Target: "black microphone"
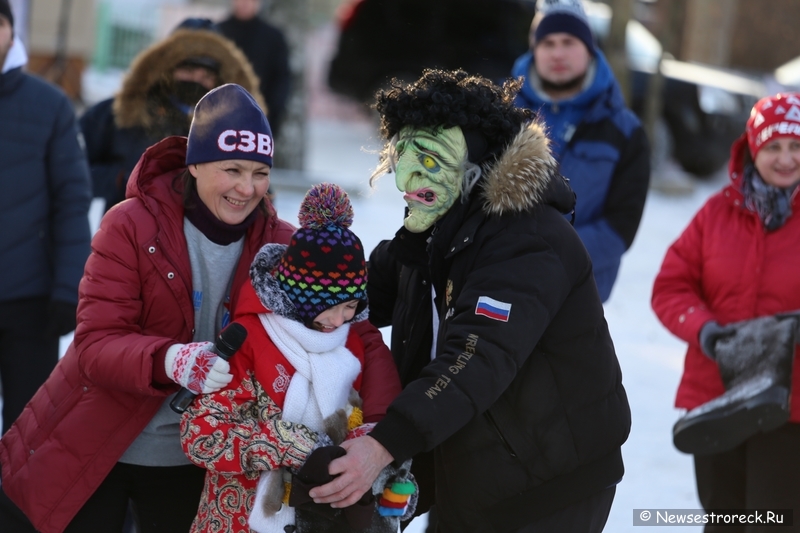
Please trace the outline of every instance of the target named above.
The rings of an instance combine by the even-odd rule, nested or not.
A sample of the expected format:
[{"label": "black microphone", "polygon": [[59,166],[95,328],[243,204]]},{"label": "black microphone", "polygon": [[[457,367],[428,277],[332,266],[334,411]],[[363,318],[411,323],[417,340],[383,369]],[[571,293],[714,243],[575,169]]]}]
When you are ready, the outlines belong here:
[{"label": "black microphone", "polygon": [[[221,358],[228,361],[242,345],[247,336],[247,329],[239,323],[234,322],[222,330],[211,350]],[[177,413],[182,414],[188,407],[196,396],[196,394],[185,388],[182,387],[170,403],[171,409]]]}]

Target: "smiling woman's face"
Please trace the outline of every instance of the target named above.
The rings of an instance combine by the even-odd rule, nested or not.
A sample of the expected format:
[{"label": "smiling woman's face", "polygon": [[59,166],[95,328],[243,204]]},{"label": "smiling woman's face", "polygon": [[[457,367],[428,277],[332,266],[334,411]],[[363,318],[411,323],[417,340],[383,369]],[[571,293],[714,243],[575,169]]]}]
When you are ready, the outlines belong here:
[{"label": "smiling woman's face", "polygon": [[800,180],[800,140],[794,137],[784,137],[773,139],[764,145],[757,153],[754,164],[760,175],[767,184],[780,188],[789,188],[795,186]]},{"label": "smiling woman's face", "polygon": [[419,233],[428,229],[450,209],[459,197],[462,178],[461,163],[466,159],[467,151],[466,141],[461,128],[435,129],[405,127],[400,131],[396,145],[397,161],[395,169],[396,175],[396,186],[402,192],[410,210],[404,222],[405,227],[412,232]]},{"label": "smiling woman's face", "polygon": [[240,224],[255,210],[266,195],[270,182],[270,167],[262,163],[248,160],[224,160],[190,165],[188,170],[196,180],[197,191],[200,198],[209,210],[221,221],[230,225]]}]

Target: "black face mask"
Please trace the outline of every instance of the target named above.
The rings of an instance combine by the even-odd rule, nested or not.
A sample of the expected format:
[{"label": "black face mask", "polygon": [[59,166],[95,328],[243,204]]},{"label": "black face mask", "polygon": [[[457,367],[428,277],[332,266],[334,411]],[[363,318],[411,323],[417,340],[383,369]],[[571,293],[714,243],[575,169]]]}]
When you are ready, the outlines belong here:
[{"label": "black face mask", "polygon": [[197,103],[209,90],[199,83],[191,81],[174,81],[172,85],[172,95],[181,103],[189,106],[194,107]]}]

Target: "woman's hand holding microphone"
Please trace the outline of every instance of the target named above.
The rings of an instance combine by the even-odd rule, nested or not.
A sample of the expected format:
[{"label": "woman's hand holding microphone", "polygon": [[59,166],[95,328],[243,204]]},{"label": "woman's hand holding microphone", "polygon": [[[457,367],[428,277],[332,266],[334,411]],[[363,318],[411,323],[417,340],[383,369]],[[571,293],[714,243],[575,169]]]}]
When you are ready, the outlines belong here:
[{"label": "woman's hand holding microphone", "polygon": [[178,384],[196,394],[205,394],[218,391],[230,383],[233,377],[230,371],[230,365],[227,361],[212,351],[215,343],[209,342],[195,342],[187,344],[175,344],[168,348],[165,359],[165,367],[167,375]]}]

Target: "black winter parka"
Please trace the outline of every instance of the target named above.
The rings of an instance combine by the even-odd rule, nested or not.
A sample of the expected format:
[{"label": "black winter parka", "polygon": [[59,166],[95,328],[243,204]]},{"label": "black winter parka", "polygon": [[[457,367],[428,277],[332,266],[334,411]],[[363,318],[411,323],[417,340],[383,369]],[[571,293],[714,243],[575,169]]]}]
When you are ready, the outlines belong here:
[{"label": "black winter parka", "polygon": [[[378,326],[393,325],[392,347],[405,389],[371,434],[399,461],[434,448],[437,504],[440,532],[512,531],[617,483],[624,473],[620,449],[630,430],[630,410],[586,249],[564,214],[572,211],[575,196],[565,180],[558,175],[541,126],[535,123],[525,127],[485,175],[466,201],[453,207],[428,235],[414,235],[401,228],[393,241],[384,242],[372,252],[369,265],[369,295],[372,321]],[[435,358],[431,360],[432,322],[431,283],[438,317]]]}]

